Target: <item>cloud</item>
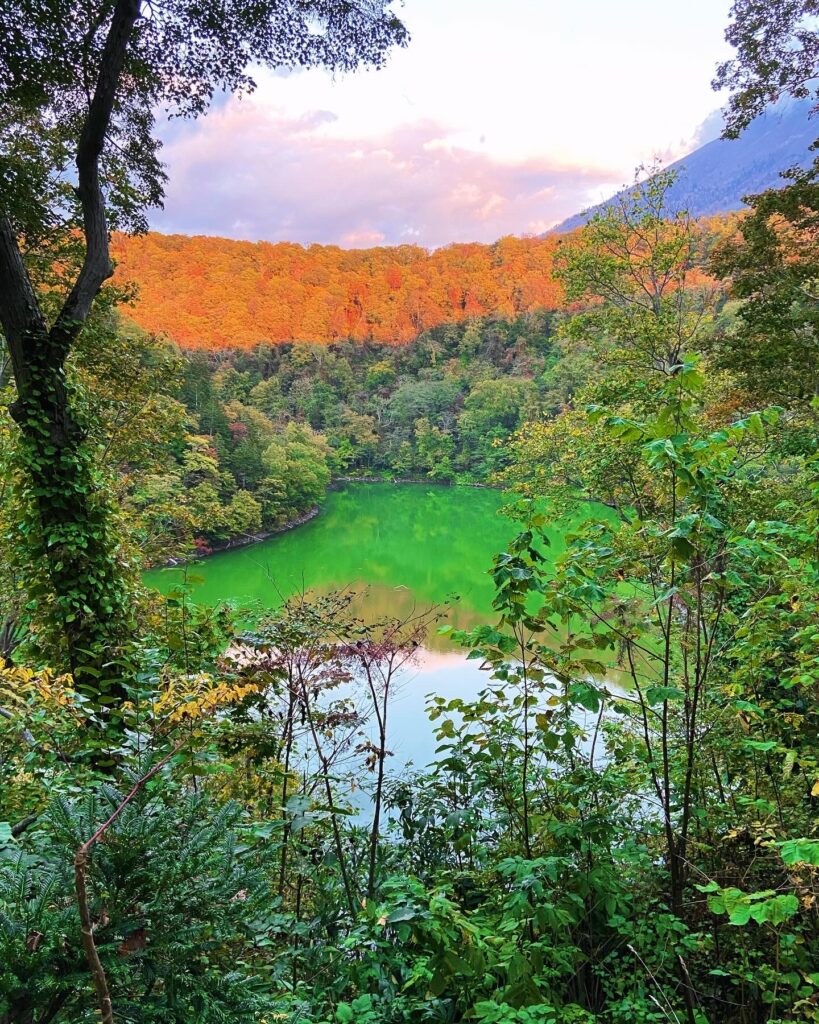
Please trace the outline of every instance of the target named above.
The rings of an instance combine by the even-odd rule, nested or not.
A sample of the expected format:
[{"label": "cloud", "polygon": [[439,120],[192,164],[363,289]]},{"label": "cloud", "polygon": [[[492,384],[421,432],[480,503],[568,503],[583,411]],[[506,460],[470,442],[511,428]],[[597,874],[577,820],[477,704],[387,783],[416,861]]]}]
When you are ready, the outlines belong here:
[{"label": "cloud", "polygon": [[491,241],[505,234],[539,233],[588,204],[592,195],[612,176],[612,169],[571,167],[543,157],[507,161],[453,142],[450,128],[431,119],[398,125],[378,137],[340,137],[334,112],[320,109],[289,118],[251,100],[232,100],[203,119],[171,132],[162,154],[171,175],[165,209],[152,217],[152,226],[161,231],[213,234],[245,239],[362,246],[411,242],[434,247],[457,241]]},{"label": "cloud", "polygon": [[692,150],[705,145],[719,138],[723,130],[725,122],[723,109],[719,108],[712,111],[696,128],[690,144]]},{"label": "cloud", "polygon": [[720,138],[724,125],[724,113],[720,107],[711,111],[697,126],[691,134],[679,139],[675,144],[669,146],[658,155],[664,164],[675,162],[689,155],[699,148]]},{"label": "cloud", "polygon": [[293,128],[308,133],[323,125],[333,123],[338,120],[337,115],[331,111],[325,110],[315,110],[307,112],[292,122]]}]

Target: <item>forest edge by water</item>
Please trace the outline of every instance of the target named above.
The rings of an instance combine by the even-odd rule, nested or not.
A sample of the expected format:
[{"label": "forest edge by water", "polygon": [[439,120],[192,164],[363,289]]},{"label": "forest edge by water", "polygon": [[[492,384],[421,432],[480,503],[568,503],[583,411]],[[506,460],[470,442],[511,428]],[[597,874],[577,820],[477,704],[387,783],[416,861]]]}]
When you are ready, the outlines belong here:
[{"label": "forest edge by water", "polygon": [[[278,535],[306,524],[321,514],[321,506],[317,504],[311,507],[307,512],[293,518],[271,530],[253,534],[241,534],[223,541],[215,542],[207,549],[199,548],[196,553],[188,557],[180,556],[171,557],[163,563],[164,568],[176,567],[207,557],[212,554],[260,543]],[[349,484],[388,484],[392,485],[461,486],[480,488],[501,489],[501,484],[472,482],[458,484],[425,478],[390,478],[367,476],[354,477],[348,476],[334,477],[328,485],[327,493]]]}]

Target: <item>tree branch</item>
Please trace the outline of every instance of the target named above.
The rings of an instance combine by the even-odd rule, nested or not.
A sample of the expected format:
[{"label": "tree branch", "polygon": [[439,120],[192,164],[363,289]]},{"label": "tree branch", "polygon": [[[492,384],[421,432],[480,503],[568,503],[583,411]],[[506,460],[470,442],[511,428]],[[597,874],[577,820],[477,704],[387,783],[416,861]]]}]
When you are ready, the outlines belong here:
[{"label": "tree branch", "polygon": [[7,216],[0,215],[0,319],[11,359],[18,390],[24,389],[28,378],[28,362],[26,358],[26,337],[33,332],[45,334],[46,326],[35,292],[23,261],[15,232]]},{"label": "tree branch", "polygon": [[13,826],[11,828],[11,834],[13,838],[16,838],[23,834],[26,830],[38,820],[39,816],[38,814],[32,814],[27,816]]},{"label": "tree branch", "polygon": [[87,896],[86,873],[91,850],[120,815],[131,801],[150,779],[154,777],[181,748],[184,741],[181,741],[136,782],[111,815],[77,851],[74,859],[75,877],[75,886],[81,923],[81,933],[82,943],[91,974],[101,1013],[102,1024],[114,1024],[112,1003],[105,970],[100,960],[93,933],[93,924]]},{"label": "tree branch", "polygon": [[114,272],[110,256],[105,200],[99,178],[99,163],[110,124],[120,79],[132,33],[140,12],[140,0],[118,0],[115,8],[103,51],[95,90],[78,144],[76,163],[78,171],[78,194],[82,208],[86,253],[81,271],[58,317],[54,330],[61,339],[66,350],[89,313],[92,303],[103,283]]}]

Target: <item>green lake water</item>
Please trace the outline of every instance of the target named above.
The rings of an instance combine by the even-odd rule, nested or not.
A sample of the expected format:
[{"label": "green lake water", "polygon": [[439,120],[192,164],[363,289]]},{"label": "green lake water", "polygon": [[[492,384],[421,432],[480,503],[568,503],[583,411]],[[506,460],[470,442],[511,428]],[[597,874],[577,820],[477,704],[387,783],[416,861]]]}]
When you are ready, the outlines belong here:
[{"label": "green lake water", "polygon": [[[228,601],[252,613],[275,608],[287,597],[304,589],[320,593],[348,587],[357,593],[356,610],[363,618],[398,616],[433,605],[447,604],[447,621],[459,629],[494,620],[492,580],[488,574],[494,554],[503,550],[516,531],[516,525],[498,512],[505,501],[503,494],[487,488],[378,484],[350,484],[328,494],[316,519],[257,544],[216,554],[184,569],[155,570],[147,574],[147,582],[166,592],[186,576],[195,582],[194,601],[213,605]],[[424,711],[427,694],[470,697],[488,681],[478,665],[447,639],[434,633],[413,668],[407,671],[396,696],[395,733],[391,746],[400,762],[426,763],[434,751],[434,739]],[[552,532],[551,555],[562,549],[560,531]]]},{"label": "green lake water", "polygon": [[[188,567],[187,574],[195,583],[194,600],[213,605],[227,600],[241,607],[272,608],[303,588],[323,593],[348,586],[358,593],[357,609],[364,618],[403,614],[413,606],[450,605],[449,619],[455,626],[468,626],[491,617],[492,585],[488,572],[494,553],[501,551],[514,534],[516,525],[498,513],[505,500],[499,491],[480,488],[381,484],[349,484],[328,494],[316,519],[254,545],[221,552]],[[165,592],[184,578],[185,569],[151,571],[147,580]],[[430,637],[431,644],[440,647],[443,638]]]}]

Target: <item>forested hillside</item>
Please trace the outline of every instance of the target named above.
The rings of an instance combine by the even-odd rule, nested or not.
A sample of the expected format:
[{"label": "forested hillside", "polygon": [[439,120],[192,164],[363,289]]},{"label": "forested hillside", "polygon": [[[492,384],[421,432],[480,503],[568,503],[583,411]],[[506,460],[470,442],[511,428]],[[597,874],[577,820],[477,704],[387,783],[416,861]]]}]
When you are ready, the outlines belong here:
[{"label": "forested hillside", "polygon": [[505,238],[492,245],[455,245],[430,252],[415,246],[346,250],[330,246],[238,242],[219,238],[149,235],[134,238],[116,237],[112,250],[118,264],[117,282],[137,285],[136,305],[127,313],[146,331],[164,333],[183,348],[250,348],[262,342],[363,340],[398,344],[440,324],[491,314],[507,316],[559,306],[563,295],[551,269],[556,243],[553,239]]},{"label": "forested hillside", "polygon": [[[151,470],[138,472],[134,463],[121,475],[144,555],[151,563],[279,527],[310,511],[322,498],[332,478],[349,476],[376,479],[427,479],[441,483],[490,481],[508,462],[507,440],[524,423],[543,414],[554,414],[569,401],[576,388],[597,376],[596,357],[587,346],[567,346],[557,335],[553,315],[531,314],[511,319],[479,318],[439,327],[402,346],[359,343],[263,345],[248,351],[180,354],[167,345],[132,331],[129,344],[163,411],[166,434],[154,445]],[[122,373],[120,360],[111,371]]]},{"label": "forested hillside", "polygon": [[[172,236],[150,233],[136,237],[114,236],[111,250],[117,262],[116,284],[133,290],[131,301],[122,307],[124,314],[147,332],[162,334],[183,349],[249,349],[262,343],[367,341],[394,345],[411,341],[430,328],[487,316],[505,319],[566,306],[563,288],[554,271],[554,259],[562,241],[557,238],[506,237],[491,245],[454,245],[431,251],[414,246],[343,249],[331,246],[239,242],[223,238]],[[698,264],[704,268],[713,245],[736,230],[737,217],[702,219],[696,232]]]}]

